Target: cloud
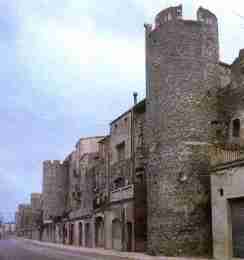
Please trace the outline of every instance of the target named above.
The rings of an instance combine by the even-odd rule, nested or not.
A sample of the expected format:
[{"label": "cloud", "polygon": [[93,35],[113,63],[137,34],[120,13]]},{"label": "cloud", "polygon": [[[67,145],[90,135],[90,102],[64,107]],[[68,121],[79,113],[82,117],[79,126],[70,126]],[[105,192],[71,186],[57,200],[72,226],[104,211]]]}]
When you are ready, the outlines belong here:
[{"label": "cloud", "polygon": [[[97,29],[96,21],[85,15],[80,15],[76,24],[66,22],[67,18],[63,19],[59,17],[49,17],[30,16],[22,21],[22,29],[18,37],[17,55],[19,64],[24,68],[26,77],[31,81],[33,90],[43,97],[59,99],[60,104],[55,102],[51,112],[43,111],[41,116],[48,118],[52,118],[69,113],[70,117],[78,115],[92,115],[93,120],[103,121],[103,130],[107,125],[108,121],[113,118],[110,111],[111,101],[114,103],[128,104],[132,100],[130,95],[135,90],[140,90],[143,97],[144,87],[144,35],[140,38],[130,36],[112,32],[106,29],[102,32]],[[30,100],[27,104],[22,103],[29,111],[33,110],[32,106],[37,104]],[[93,103],[100,107],[100,115],[97,115],[96,108]],[[25,99],[19,99],[18,103]],[[102,114],[105,119],[101,119]],[[66,107],[69,107],[68,112]]]},{"label": "cloud", "polygon": [[[92,20],[87,17],[83,17],[82,26],[78,28],[69,26],[62,23],[55,19],[50,19],[46,21],[36,21],[32,23],[27,23],[25,27],[25,31],[21,37],[24,44],[19,46],[19,57],[30,66],[30,69],[35,70],[35,66],[31,67],[33,57],[35,62],[46,62],[47,69],[57,69],[60,77],[60,72],[73,76],[78,76],[82,80],[86,80],[93,76],[98,74],[102,80],[108,76],[106,80],[110,81],[111,76],[115,78],[118,76],[127,80],[132,78],[138,80],[144,72],[144,43],[137,39],[133,39],[122,37],[118,34],[112,34],[108,32],[97,33],[96,28]],[[33,45],[33,41],[26,45],[27,41],[30,36],[35,40]],[[110,74],[105,74],[108,69]],[[71,74],[78,73],[75,75]]]}]

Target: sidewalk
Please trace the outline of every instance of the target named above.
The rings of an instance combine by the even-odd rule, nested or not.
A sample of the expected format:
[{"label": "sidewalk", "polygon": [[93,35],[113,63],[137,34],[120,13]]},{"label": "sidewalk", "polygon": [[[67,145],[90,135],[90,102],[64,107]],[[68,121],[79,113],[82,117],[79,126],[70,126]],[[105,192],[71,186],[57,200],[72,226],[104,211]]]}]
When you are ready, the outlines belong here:
[{"label": "sidewalk", "polygon": [[123,252],[112,250],[108,250],[100,248],[91,248],[77,247],[68,245],[58,244],[46,242],[34,241],[36,240],[22,239],[21,237],[21,240],[40,246],[64,250],[70,250],[70,251],[83,253],[87,255],[92,255],[112,257],[118,257],[122,259],[129,260],[209,260],[211,259],[203,258],[199,258],[193,257],[189,258],[179,257],[166,257],[162,256],[158,257],[154,256],[150,256],[142,253],[127,252]]}]

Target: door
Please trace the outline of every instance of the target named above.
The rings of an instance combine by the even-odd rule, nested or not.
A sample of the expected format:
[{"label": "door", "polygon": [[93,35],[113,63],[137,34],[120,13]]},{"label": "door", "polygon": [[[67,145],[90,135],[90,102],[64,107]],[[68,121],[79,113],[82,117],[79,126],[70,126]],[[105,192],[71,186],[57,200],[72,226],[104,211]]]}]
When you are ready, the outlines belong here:
[{"label": "door", "polygon": [[120,220],[116,219],[114,221],[113,219],[112,226],[112,245],[113,249],[122,251],[122,226]]},{"label": "door", "polygon": [[83,225],[81,221],[79,224],[79,246],[82,246],[83,244],[82,239],[83,241]]},{"label": "door", "polygon": [[85,225],[85,247],[91,247],[90,243],[91,239],[90,234],[91,233],[90,230],[90,225],[91,224],[87,223]]},{"label": "door", "polygon": [[72,245],[74,240],[74,224],[70,224],[70,245]]},{"label": "door", "polygon": [[127,226],[127,230],[126,245],[127,243],[126,247],[127,251],[131,252],[132,250],[132,223],[128,222],[127,223],[126,228]]},{"label": "door", "polygon": [[95,227],[95,237],[96,247],[104,247],[104,222],[102,217],[98,217],[96,218]]},{"label": "door", "polygon": [[241,199],[235,199],[230,201],[231,209],[232,230],[232,234],[233,252],[233,257],[238,258],[244,258],[244,198],[239,198]]}]

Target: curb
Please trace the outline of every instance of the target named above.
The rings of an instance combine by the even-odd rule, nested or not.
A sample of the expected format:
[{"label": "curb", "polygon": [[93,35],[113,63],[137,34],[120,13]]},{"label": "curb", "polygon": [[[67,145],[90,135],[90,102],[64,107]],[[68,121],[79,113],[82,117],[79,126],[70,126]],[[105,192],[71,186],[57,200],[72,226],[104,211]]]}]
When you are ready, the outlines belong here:
[{"label": "curb", "polygon": [[174,257],[154,256],[150,256],[142,253],[126,252],[121,252],[112,250],[100,249],[92,248],[78,247],[67,245],[58,244],[46,242],[42,242],[34,240],[21,238],[17,238],[17,240],[19,240],[35,245],[52,249],[58,249],[64,251],[68,251],[72,252],[81,253],[87,256],[91,256],[110,257],[116,257],[116,259],[127,260],[214,260],[212,259],[206,258],[188,257],[190,258],[184,257]]}]

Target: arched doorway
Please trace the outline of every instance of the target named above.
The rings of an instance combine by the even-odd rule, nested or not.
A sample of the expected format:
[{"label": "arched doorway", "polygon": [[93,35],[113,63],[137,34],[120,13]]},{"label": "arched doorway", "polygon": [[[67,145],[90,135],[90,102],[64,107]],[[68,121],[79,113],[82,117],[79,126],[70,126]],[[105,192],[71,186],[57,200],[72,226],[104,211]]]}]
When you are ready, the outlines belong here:
[{"label": "arched doorway", "polygon": [[74,241],[74,225],[72,222],[70,225],[70,242],[69,240],[70,244],[71,245],[72,245]]},{"label": "arched doorway", "polygon": [[104,221],[102,217],[97,217],[95,223],[95,237],[96,247],[104,247]]},{"label": "arched doorway", "polygon": [[67,230],[65,224],[63,224],[62,227],[62,242],[64,245],[67,237]]},{"label": "arched doorway", "polygon": [[131,222],[127,222],[126,227],[126,250],[130,252],[131,250],[132,252],[132,224]]},{"label": "arched doorway", "polygon": [[82,246],[83,244],[83,225],[81,221],[79,224],[79,246]]},{"label": "arched doorway", "polygon": [[119,219],[115,219],[114,221],[113,219],[112,226],[112,245],[113,249],[118,250],[122,250],[122,225],[120,220]]},{"label": "arched doorway", "polygon": [[91,239],[90,235],[91,237],[90,227],[90,223],[86,223],[85,226],[85,247],[91,247],[91,242],[90,244]]}]

